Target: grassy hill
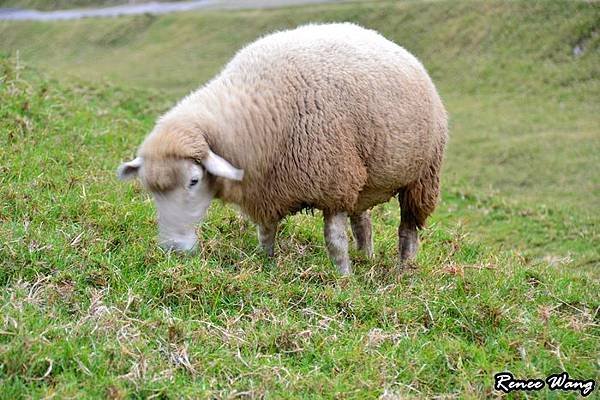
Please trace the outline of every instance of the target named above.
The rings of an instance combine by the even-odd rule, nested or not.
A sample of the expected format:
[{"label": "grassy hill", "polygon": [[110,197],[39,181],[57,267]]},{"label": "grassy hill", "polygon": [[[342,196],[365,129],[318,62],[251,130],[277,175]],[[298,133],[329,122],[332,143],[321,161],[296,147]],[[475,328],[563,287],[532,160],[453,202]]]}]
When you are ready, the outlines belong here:
[{"label": "grassy hill", "polygon": [[[378,30],[409,49],[422,59],[436,81],[451,114],[452,136],[445,171],[446,188],[452,188],[451,196],[469,196],[477,203],[492,201],[502,203],[501,215],[468,212],[464,215],[470,231],[476,231],[490,243],[497,243],[540,256],[568,256],[577,248],[576,262],[588,265],[599,260],[593,242],[598,240],[598,232],[591,228],[599,222],[600,177],[591,166],[597,162],[600,145],[598,130],[598,95],[600,88],[598,55],[600,7],[594,2],[470,2],[425,2],[377,2],[262,11],[194,13],[156,17],[150,16],[55,23],[0,23],[1,47],[6,53],[19,56],[21,62],[38,66],[56,76],[115,82],[124,87],[158,88],[164,98],[173,101],[212,77],[240,46],[267,32],[311,21],[353,21]],[[557,230],[550,238],[531,235],[531,231],[543,231],[549,207],[561,216],[550,218]],[[505,216],[520,207],[527,210],[517,212],[507,225]],[[573,238],[580,243],[580,236],[587,245],[575,245]],[[581,55],[574,56],[574,48],[580,48]],[[562,224],[575,215],[575,221]]]},{"label": "grassy hill", "polygon": [[[259,11],[197,13],[52,23],[0,23],[0,213],[0,397],[199,397],[322,397],[375,398],[383,394],[419,398],[436,396],[478,398],[492,396],[492,374],[508,369],[519,377],[539,377],[566,369],[573,378],[597,378],[600,239],[599,109],[600,99],[599,5],[587,2],[441,2],[379,2]],[[168,256],[156,248],[153,208],[138,186],[116,183],[113,172],[120,161],[130,157],[156,117],[182,95],[210,78],[240,46],[267,32],[311,21],[349,20],[376,29],[416,54],[431,72],[451,114],[451,141],[445,166],[443,199],[424,236],[417,269],[401,272],[394,268],[398,205],[393,202],[374,211],[376,259],[368,262],[355,253],[355,275],[339,280],[322,246],[320,219],[305,215],[292,216],[283,223],[276,261],[267,261],[258,249],[253,226],[224,205],[215,204],[200,232],[203,248],[197,257]]]}]

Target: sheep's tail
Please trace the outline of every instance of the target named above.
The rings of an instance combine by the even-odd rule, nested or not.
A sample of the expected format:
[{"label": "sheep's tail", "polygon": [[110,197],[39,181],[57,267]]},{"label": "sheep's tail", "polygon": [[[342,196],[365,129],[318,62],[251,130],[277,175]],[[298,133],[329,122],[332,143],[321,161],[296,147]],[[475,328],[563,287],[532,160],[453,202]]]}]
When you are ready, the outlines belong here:
[{"label": "sheep's tail", "polygon": [[398,194],[401,210],[401,223],[419,228],[423,228],[427,219],[434,211],[438,202],[440,194],[440,175],[446,139],[446,132],[434,147],[434,153],[430,162],[422,171],[420,178],[401,189]]}]

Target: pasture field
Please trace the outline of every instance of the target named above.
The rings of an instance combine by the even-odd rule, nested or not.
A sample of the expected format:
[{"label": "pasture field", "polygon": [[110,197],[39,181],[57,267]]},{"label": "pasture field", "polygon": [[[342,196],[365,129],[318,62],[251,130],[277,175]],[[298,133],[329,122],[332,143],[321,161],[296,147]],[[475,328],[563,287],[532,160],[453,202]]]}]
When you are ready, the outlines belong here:
[{"label": "pasture field", "polygon": [[[599,379],[600,356],[600,4],[581,1],[457,1],[368,2],[256,11],[208,12],[49,23],[0,22],[0,398],[357,398],[487,398],[501,395],[493,389],[493,374],[508,370],[518,377],[541,378],[564,370],[578,379]],[[213,76],[238,48],[267,32],[308,22],[344,20],[375,28],[419,57],[430,72],[451,114],[451,137],[444,168],[442,201],[424,232],[415,268],[398,270],[395,260],[399,212],[396,200],[373,210],[375,258],[369,261],[353,251],[354,275],[340,279],[323,249],[321,213],[292,215],[282,223],[273,261],[259,251],[254,226],[227,206],[215,202],[199,231],[202,248],[193,258],[165,253],[157,248],[153,206],[139,185],[117,182],[114,171],[121,161],[129,159],[158,116],[185,94]],[[576,398],[577,394],[543,390],[509,397]]]}]

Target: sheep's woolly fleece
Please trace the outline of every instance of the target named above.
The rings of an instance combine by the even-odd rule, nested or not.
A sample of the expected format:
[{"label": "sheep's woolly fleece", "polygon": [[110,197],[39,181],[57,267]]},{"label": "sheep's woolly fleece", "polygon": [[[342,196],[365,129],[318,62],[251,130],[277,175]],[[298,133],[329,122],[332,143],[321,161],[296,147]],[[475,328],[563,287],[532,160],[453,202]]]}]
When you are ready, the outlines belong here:
[{"label": "sheep's woolly fleece", "polygon": [[421,63],[407,51],[373,31],[348,23],[338,24],[308,25],[266,36],[242,49],[213,80],[188,96],[161,118],[138,152],[145,160],[145,182],[152,190],[167,190],[177,182],[177,170],[169,167],[169,160],[185,158],[202,161],[210,149],[246,172],[241,183],[215,177],[216,196],[227,202],[235,203],[257,223],[270,224],[304,207],[312,207],[332,213],[343,211],[353,216],[399,193],[404,218],[412,218],[419,227],[436,206],[439,190],[439,172],[447,136],[447,115],[435,87]]}]

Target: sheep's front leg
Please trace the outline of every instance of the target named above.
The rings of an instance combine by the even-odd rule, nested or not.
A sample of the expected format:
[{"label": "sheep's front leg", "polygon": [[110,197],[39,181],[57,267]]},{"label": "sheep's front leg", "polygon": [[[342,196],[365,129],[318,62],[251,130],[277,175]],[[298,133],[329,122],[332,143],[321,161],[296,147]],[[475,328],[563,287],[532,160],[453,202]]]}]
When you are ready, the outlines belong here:
[{"label": "sheep's front leg", "polygon": [[325,240],[329,256],[338,268],[341,274],[345,276],[350,274],[351,270],[351,266],[348,253],[348,241],[346,233],[346,221],[347,217],[346,213],[338,213],[332,214],[328,213],[324,213],[324,232]]},{"label": "sheep's front leg", "polygon": [[369,258],[373,258],[373,251],[372,228],[369,210],[362,213],[350,216],[351,225],[357,248],[365,253]]},{"label": "sheep's front leg", "polygon": [[272,223],[270,224],[258,224],[258,236],[260,244],[263,249],[269,257],[274,257],[274,248],[275,238],[277,230],[277,223]]}]

